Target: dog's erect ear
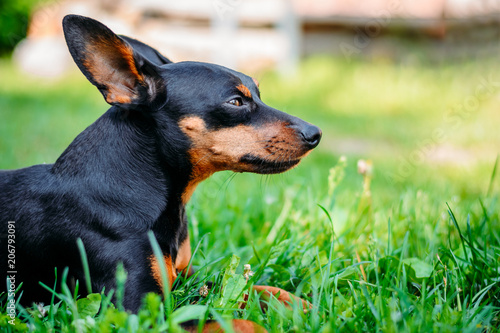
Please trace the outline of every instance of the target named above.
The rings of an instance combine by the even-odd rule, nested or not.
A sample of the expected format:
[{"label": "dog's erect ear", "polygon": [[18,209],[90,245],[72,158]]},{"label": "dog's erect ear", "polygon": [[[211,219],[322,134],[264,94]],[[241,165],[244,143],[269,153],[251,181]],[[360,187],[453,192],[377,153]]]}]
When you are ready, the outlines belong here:
[{"label": "dog's erect ear", "polygon": [[150,46],[137,40],[123,35],[118,36],[123,39],[129,43],[133,48],[135,52],[140,54],[154,64],[159,66],[172,63],[172,61],[164,56],[158,51]]},{"label": "dog's erect ear", "polygon": [[108,28],[100,22],[86,17],[74,15],[67,15],[63,21],[63,28],[66,41],[70,52],[75,62],[87,79],[99,89],[108,103],[114,105],[130,106],[137,105],[145,105],[151,103],[159,97],[158,95],[163,93],[162,82],[157,72],[157,67],[144,56],[134,50],[127,42],[116,35]]}]

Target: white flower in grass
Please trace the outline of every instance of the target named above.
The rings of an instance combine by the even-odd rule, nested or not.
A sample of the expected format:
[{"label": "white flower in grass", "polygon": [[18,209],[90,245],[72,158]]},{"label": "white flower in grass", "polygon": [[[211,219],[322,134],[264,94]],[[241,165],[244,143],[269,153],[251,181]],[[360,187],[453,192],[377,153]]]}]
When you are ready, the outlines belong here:
[{"label": "white flower in grass", "polygon": [[209,292],[209,289],[207,285],[206,284],[202,286],[199,291],[200,296],[205,297],[207,297]]},{"label": "white flower in grass", "polygon": [[48,311],[47,310],[44,306],[44,303],[36,303],[38,311],[39,311],[39,316],[40,318],[44,318],[46,315]]},{"label": "white flower in grass", "polygon": [[243,275],[244,277],[247,281],[248,283],[249,278],[255,274],[253,273],[255,272],[251,271],[251,265],[249,264],[245,264],[244,266],[244,270]]},{"label": "white flower in grass", "polygon": [[373,172],[373,166],[371,161],[361,160],[363,159],[359,160],[358,161],[357,165],[358,173],[360,174],[364,176],[364,175],[371,176]]}]

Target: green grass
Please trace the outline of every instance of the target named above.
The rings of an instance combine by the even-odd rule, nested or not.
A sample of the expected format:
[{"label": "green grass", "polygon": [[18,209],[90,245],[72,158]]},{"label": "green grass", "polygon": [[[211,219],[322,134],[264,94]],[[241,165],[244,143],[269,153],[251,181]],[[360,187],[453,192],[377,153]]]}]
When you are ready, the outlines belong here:
[{"label": "green grass", "polygon": [[[217,174],[199,187],[188,207],[193,258],[197,273],[193,279],[179,279],[177,288],[162,298],[149,294],[139,314],[124,313],[119,302],[111,305],[107,293],[78,300],[67,290],[44,308],[18,309],[19,319],[14,326],[7,324],[4,304],[0,316],[0,330],[108,332],[175,331],[179,322],[187,318],[212,318],[222,322],[229,317],[251,319],[273,332],[346,332],[369,331],[398,332],[497,332],[500,325],[500,260],[499,181],[493,172],[500,145],[500,67],[497,59],[445,64],[346,61],[342,59],[314,58],[305,61],[297,73],[285,79],[269,72],[258,76],[264,102],[321,126],[324,134],[322,143],[301,165],[286,174],[273,176]],[[0,168],[17,168],[37,163],[52,163],[76,135],[105,111],[106,106],[97,90],[75,73],[55,83],[32,79],[16,71],[8,61],[0,61],[0,113]],[[272,300],[265,314],[259,308],[257,295],[252,295],[245,309],[238,309],[238,301],[248,284],[242,274],[245,263],[250,263],[255,274],[248,283],[266,284],[284,288],[312,302],[314,309],[305,315],[296,305],[291,312]],[[358,175],[356,165],[359,158],[373,161],[373,174]],[[206,281],[215,281],[215,286],[206,298],[199,298],[199,291]],[[472,99],[485,80],[488,94]],[[127,273],[119,271],[118,286],[122,285]]]}]

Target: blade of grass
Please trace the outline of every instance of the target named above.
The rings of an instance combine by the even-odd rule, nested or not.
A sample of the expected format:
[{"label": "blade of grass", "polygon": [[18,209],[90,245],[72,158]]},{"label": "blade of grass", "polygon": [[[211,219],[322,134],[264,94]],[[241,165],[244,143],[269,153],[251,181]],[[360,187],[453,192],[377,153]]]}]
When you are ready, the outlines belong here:
[{"label": "blade of grass", "polygon": [[80,253],[85,279],[87,291],[90,295],[92,293],[91,280],[89,267],[88,260],[83,242],[80,237],[79,239],[78,237],[77,242],[78,248]]},{"label": "blade of grass", "polygon": [[166,309],[171,313],[173,311],[170,297],[171,293],[170,288],[170,283],[165,264],[163,253],[154,235],[153,231],[148,231],[148,237],[153,250],[155,256],[159,266],[162,280],[162,288],[164,299]]},{"label": "blade of grass", "polygon": [[493,189],[494,180],[496,175],[499,159],[499,157],[500,155],[497,155],[492,173],[490,179],[487,192],[487,197],[490,197]]},{"label": "blade of grass", "polygon": [[[318,304],[315,304],[316,307],[318,307],[325,288],[327,287],[331,273],[331,268],[334,246],[335,234],[333,221],[330,214],[329,213],[326,209],[326,208],[319,204],[318,205],[326,215],[330,223],[332,235],[328,260],[326,275],[322,273],[323,277],[323,282],[322,280],[320,291],[318,295]],[[333,296],[329,305],[330,312],[334,311],[333,310],[334,303],[333,300]]]},{"label": "blade of grass", "polygon": [[452,221],[457,229],[460,238],[462,243],[465,259],[468,263],[469,261],[469,260],[466,247],[465,244],[466,241],[461,232],[460,228],[453,212],[450,207],[448,203],[446,203],[446,204],[448,208],[448,213]]},{"label": "blade of grass", "polygon": [[388,222],[388,233],[387,250],[386,255],[390,255],[392,254],[391,241],[391,237],[392,233],[391,228],[391,220],[389,217]]}]

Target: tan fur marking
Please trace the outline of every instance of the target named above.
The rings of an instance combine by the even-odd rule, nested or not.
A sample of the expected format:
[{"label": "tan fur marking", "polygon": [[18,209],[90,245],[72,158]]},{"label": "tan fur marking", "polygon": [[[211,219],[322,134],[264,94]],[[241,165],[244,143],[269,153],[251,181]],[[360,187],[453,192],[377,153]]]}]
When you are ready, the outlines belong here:
[{"label": "tan fur marking", "polygon": [[[267,330],[255,323],[248,320],[240,319],[232,319],[232,328],[235,333],[266,333]],[[202,333],[221,333],[225,332],[217,322],[211,322],[203,325]],[[198,326],[193,325],[188,327],[183,327],[184,330],[191,333],[198,333]]]},{"label": "tan fur marking", "polygon": [[83,64],[90,73],[96,83],[106,86],[107,90],[106,100],[109,104],[114,103],[128,104],[138,97],[134,89],[137,83],[144,83],[144,79],[137,69],[133,55],[133,49],[118,38],[110,40],[103,40],[99,39],[94,43],[89,45],[86,50]]},{"label": "tan fur marking", "polygon": [[260,84],[258,80],[254,78],[252,78],[253,81],[258,88]]},{"label": "tan fur marking", "polygon": [[257,167],[239,162],[244,155],[250,154],[265,160],[278,162],[301,159],[309,151],[304,146],[295,130],[288,127],[283,123],[272,123],[256,128],[244,125],[212,131],[207,129],[204,122],[201,118],[194,116],[183,118],[179,123],[180,129],[191,139],[191,147],[188,152],[193,168],[191,178],[182,196],[182,203],[187,203],[199,182],[207,178],[215,172],[225,170],[231,170],[237,172],[255,172]]},{"label": "tan fur marking", "polygon": [[239,91],[243,93],[244,96],[248,98],[252,98],[252,95],[249,89],[245,85],[241,84],[236,87]]},{"label": "tan fur marking", "polygon": [[312,305],[308,302],[282,289],[275,287],[267,286],[253,285],[253,289],[260,293],[262,292],[262,296],[268,299],[272,295],[277,298],[278,301],[282,302],[285,306],[289,307],[293,301],[297,302],[301,302],[305,313],[312,308]]},{"label": "tan fur marking", "polygon": [[[156,256],[152,255],[149,258],[152,275],[155,280],[160,287],[163,287],[163,283],[161,275],[161,271],[160,267],[156,258]],[[166,267],[169,285],[169,288],[171,288],[173,283],[175,280],[177,276],[176,271],[173,266],[172,263],[171,257],[169,255],[165,255],[164,258],[165,265]]]},{"label": "tan fur marking", "polygon": [[132,99],[130,97],[123,94],[118,91],[110,90],[107,96],[106,97],[106,102],[110,104],[115,103],[124,104],[128,104],[132,103]]},{"label": "tan fur marking", "polygon": [[193,179],[189,181],[184,191],[181,196],[181,200],[184,205],[187,204],[192,196],[197,186],[203,179],[199,180],[195,180]]},{"label": "tan fur marking", "polygon": [[238,319],[233,319],[232,322],[234,332],[241,333],[264,333],[268,331],[256,323],[255,323],[248,320]]},{"label": "tan fur marking", "polygon": [[187,268],[190,272],[191,268],[190,266],[188,269],[189,262],[191,258],[191,249],[189,235],[181,244],[179,248],[175,264],[175,267],[178,273],[186,270]]}]

